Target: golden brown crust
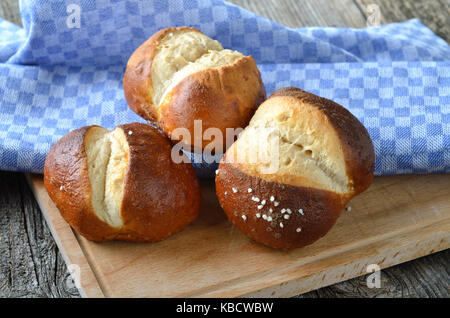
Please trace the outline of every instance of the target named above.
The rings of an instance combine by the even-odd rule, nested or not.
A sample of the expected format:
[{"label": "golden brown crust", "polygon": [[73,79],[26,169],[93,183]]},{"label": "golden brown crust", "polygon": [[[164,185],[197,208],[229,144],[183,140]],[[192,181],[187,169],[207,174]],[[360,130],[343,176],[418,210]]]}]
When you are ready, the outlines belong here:
[{"label": "golden brown crust", "polygon": [[124,225],[120,228],[113,228],[98,218],[93,210],[92,201],[92,192],[88,172],[87,158],[84,146],[84,140],[87,130],[92,127],[84,127],[71,132],[59,140],[51,149],[46,159],[44,170],[44,184],[50,197],[55,203],[64,219],[79,233],[90,240],[97,241],[121,240],[141,242],[154,242],[159,241],[181,230],[197,217],[201,199],[198,181],[191,163],[184,163],[176,164],[171,159],[171,144],[169,140],[154,128],[148,125],[137,123],[120,126],[125,131],[130,151],[130,159],[124,182],[124,193],[121,212]]},{"label": "golden brown crust", "polygon": [[121,126],[124,131],[128,141],[130,150],[130,162],[125,180],[124,197],[122,205],[122,216],[125,228],[121,232],[118,238],[128,240],[153,242],[161,240],[182,230],[197,217],[199,211],[201,198],[200,190],[194,167],[189,163],[174,163],[171,157],[172,146],[169,140],[149,125],[135,123]]},{"label": "golden brown crust", "polygon": [[346,109],[333,101],[310,93],[294,87],[286,87],[278,90],[271,94],[269,98],[277,96],[292,96],[318,108],[329,118],[329,122],[333,125],[340,139],[345,159],[348,177],[352,182],[354,194],[358,194],[367,189],[372,184],[375,159],[375,155],[372,141],[366,129],[357,118]]},{"label": "golden brown crust", "polygon": [[157,124],[158,117],[155,111],[156,106],[153,103],[153,88],[151,72],[153,59],[157,53],[160,42],[165,36],[171,32],[186,30],[201,32],[193,28],[185,27],[173,27],[160,30],[151,36],[151,37],[135,50],[128,61],[123,81],[123,84],[125,97],[131,109],[143,118],[156,124]]},{"label": "golden brown crust", "polygon": [[[232,164],[226,163],[223,158],[219,167],[219,173],[216,178],[216,191],[219,201],[229,220],[243,232],[258,242],[270,247],[283,249],[298,248],[313,243],[328,232],[334,224],[348,200],[344,197],[329,191],[305,187],[299,187],[281,184],[276,182],[269,182],[257,177],[248,175]],[[262,208],[258,209],[263,199],[266,201]],[[259,202],[252,201],[252,197],[257,197]],[[290,210],[290,214],[286,210],[283,214],[281,209]],[[272,219],[264,219],[263,215]],[[273,195],[274,201],[269,200]],[[302,209],[303,216],[298,210]],[[288,219],[285,219],[285,215],[289,215]]]},{"label": "golden brown crust", "polygon": [[93,210],[92,203],[92,194],[88,172],[87,156],[84,147],[84,138],[87,131],[90,127],[83,127],[75,130],[62,137],[51,149],[46,158],[44,169],[44,185],[50,197],[58,208],[63,218],[78,232],[90,240],[99,241],[104,241],[112,239],[117,234],[117,229],[112,228],[97,217]]},{"label": "golden brown crust", "polygon": [[[352,197],[368,188],[372,182],[375,157],[372,141],[364,126],[348,111],[343,107],[334,102],[314,95],[293,87],[278,90],[270,96],[269,100],[276,97],[278,103],[272,104],[270,108],[264,108],[267,104],[263,105],[257,112],[269,111],[275,107],[280,107],[286,103],[292,103],[292,98],[298,99],[303,103],[297,103],[295,107],[316,107],[328,119],[322,123],[330,126],[329,134],[336,135],[338,139],[327,139],[323,135],[324,140],[337,140],[343,155],[342,164],[350,187],[344,192],[332,191],[320,184],[312,185],[301,184],[303,175],[295,175],[297,184],[283,184],[282,176],[274,174],[269,179],[266,175],[249,173],[248,163],[236,162],[232,154],[237,151],[252,151],[251,148],[242,149],[237,147],[242,138],[230,148],[221,161],[216,179],[216,190],[219,201],[230,221],[234,224],[243,232],[258,242],[274,248],[288,249],[302,247],[312,243],[327,233],[335,223],[342,210]],[[328,156],[337,156],[338,154],[327,153]],[[277,158],[281,161],[285,158]],[[228,154],[231,158],[227,159]]]},{"label": "golden brown crust", "polygon": [[[129,59],[123,81],[125,97],[131,109],[145,119],[160,127],[164,133],[170,137],[175,128],[188,128],[193,140],[194,132],[193,128],[194,120],[201,119],[203,131],[211,127],[220,128],[225,140],[226,128],[245,128],[257,107],[266,99],[266,93],[260,73],[252,56],[248,56],[240,59],[232,65],[201,71],[188,76],[175,86],[168,94],[168,98],[159,106],[154,104],[153,99],[154,92],[152,81],[152,63],[161,41],[168,33],[184,30],[200,31],[193,28],[183,27],[169,28],[158,31],[138,48]],[[210,143],[212,141],[203,141],[203,147]]]},{"label": "golden brown crust", "polygon": [[[161,113],[160,126],[170,137],[173,130],[180,127],[187,128],[191,133],[191,146],[194,142],[194,120],[202,119],[203,131],[210,127],[219,128],[222,132],[223,138],[223,145],[226,146],[226,128],[245,128],[256,110],[266,97],[265,89],[255,62],[251,55],[240,59],[232,65],[201,71],[185,78],[169,93],[160,107]],[[203,139],[202,149],[212,141]],[[177,136],[173,136],[172,140],[177,140]],[[192,149],[199,152],[201,149]]]}]

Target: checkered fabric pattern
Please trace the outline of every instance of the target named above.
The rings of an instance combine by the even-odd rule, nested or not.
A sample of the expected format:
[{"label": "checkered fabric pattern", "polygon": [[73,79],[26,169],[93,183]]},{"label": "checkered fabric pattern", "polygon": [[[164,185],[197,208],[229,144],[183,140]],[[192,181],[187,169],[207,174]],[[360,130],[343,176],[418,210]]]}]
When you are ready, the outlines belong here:
[{"label": "checkered fabric pattern", "polygon": [[[222,0],[54,0],[22,0],[20,3],[23,29],[0,19],[0,169],[31,172],[42,172],[46,153],[58,139],[71,130],[86,125],[98,124],[110,129],[119,124],[143,120],[128,109],[123,95],[122,78],[126,63],[132,51],[156,31],[165,27],[187,25],[195,27],[221,42],[225,47],[253,55],[259,66],[268,93],[285,86],[296,86],[324,97],[332,99],[349,109],[367,127],[376,147],[376,174],[435,173],[450,173],[450,47],[417,20],[365,29],[315,28],[289,29]],[[71,20],[79,12],[80,28],[71,28]]]}]

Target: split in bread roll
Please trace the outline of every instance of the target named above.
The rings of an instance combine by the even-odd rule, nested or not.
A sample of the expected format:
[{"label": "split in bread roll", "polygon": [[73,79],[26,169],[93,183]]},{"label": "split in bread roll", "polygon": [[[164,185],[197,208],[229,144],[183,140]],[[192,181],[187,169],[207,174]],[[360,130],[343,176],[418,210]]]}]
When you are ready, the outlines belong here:
[{"label": "split in bread roll", "polygon": [[231,222],[256,241],[275,248],[296,248],[311,244],[329,231],[350,199],[368,188],[372,184],[375,158],[373,145],[367,130],[348,110],[334,102],[314,95],[296,88],[284,88],[275,92],[257,110],[249,125],[222,158],[216,178],[216,190],[220,203]]},{"label": "split in bread roll", "polygon": [[[140,46],[129,59],[123,81],[125,96],[130,108],[145,119],[158,125],[163,132],[175,141],[182,140],[188,150],[199,152],[211,142],[195,135],[194,121],[201,120],[203,132],[209,128],[218,128],[223,136],[221,153],[226,146],[226,128],[245,128],[259,105],[266,97],[265,89],[258,69],[253,58],[232,50],[224,49],[219,42],[208,37],[194,28],[181,27],[163,29],[156,33]],[[185,128],[190,134],[190,138],[177,132],[176,128]],[[198,141],[194,142],[194,136]]]},{"label": "split in bread roll", "polygon": [[145,124],[136,123],[119,126],[111,132],[99,126],[85,127],[72,131],[60,139],[51,149],[46,159],[44,170],[44,183],[50,197],[55,203],[64,219],[80,234],[93,241],[121,240],[143,242],[156,242],[182,230],[197,217],[201,200],[199,186],[194,169],[190,163],[175,164],[171,158],[172,145],[164,135],[154,128]]}]

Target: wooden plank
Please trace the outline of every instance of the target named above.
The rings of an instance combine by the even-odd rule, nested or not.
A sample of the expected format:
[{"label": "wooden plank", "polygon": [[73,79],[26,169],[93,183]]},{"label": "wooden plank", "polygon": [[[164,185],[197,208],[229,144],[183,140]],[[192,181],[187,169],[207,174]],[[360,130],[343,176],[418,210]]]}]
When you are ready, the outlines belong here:
[{"label": "wooden plank", "polygon": [[[246,282],[245,286],[239,286],[239,293],[243,290],[249,292],[243,297],[289,297],[340,282],[348,279],[367,274],[367,269],[370,264],[377,264],[383,269],[442,250],[447,249],[450,245],[450,236],[448,232],[450,227],[450,220],[439,222],[420,229],[415,228],[402,234],[397,233],[395,236],[337,254],[330,255],[330,257],[297,266],[293,266],[278,272],[270,278],[266,277]],[[219,289],[201,295],[207,297],[225,297],[233,295],[234,290],[224,295]],[[258,287],[267,285],[271,286],[253,292]]]},{"label": "wooden plank", "polygon": [[333,1],[325,0],[304,0],[300,1],[296,0],[228,0],[228,2],[241,6],[260,15],[268,18],[280,24],[294,28],[305,26],[327,26],[350,27],[364,27],[366,23],[364,16],[352,0]]},{"label": "wooden plank", "polygon": [[408,0],[398,0],[394,1],[390,0],[355,0],[363,13],[367,16],[366,7],[371,4],[377,4],[380,9],[381,15],[381,23],[401,22],[402,21],[414,18],[418,18],[426,25],[432,29],[434,33],[435,33],[450,43],[450,2],[447,0],[416,0],[412,1]]},{"label": "wooden plank", "polygon": [[[2,172],[0,180],[0,251],[0,297],[75,297],[74,291],[65,284],[68,275],[66,267],[45,223],[42,219],[39,209],[21,174]],[[327,25],[365,27],[364,5],[372,3],[379,4],[384,18],[383,23],[401,21],[408,18],[418,17],[440,35],[450,41],[448,1],[436,0],[394,1],[382,0],[358,1],[360,14],[355,7],[341,1],[287,0],[231,0],[237,4],[246,7],[283,24],[293,27],[313,25]],[[345,282],[302,295],[301,297],[439,297],[449,297],[448,283],[450,280],[448,270],[448,260],[450,256],[450,249],[404,264],[382,271],[383,284],[381,289],[370,289],[366,287],[364,277]],[[1,0],[0,5],[0,16],[21,25],[17,0]],[[346,23],[342,15],[350,12],[355,22]],[[330,9],[330,5],[341,7],[336,10]]]},{"label": "wooden plank", "polygon": [[[370,189],[351,201],[352,212],[344,212],[333,229],[324,238],[307,247],[290,251],[277,251],[257,244],[238,231],[226,218],[217,201],[211,181],[202,182],[203,203],[199,218],[184,231],[164,241],[153,244],[139,244],[122,242],[94,243],[77,236],[81,248],[104,294],[109,297],[185,297],[290,296],[335,283],[364,274],[367,264],[375,263],[384,268],[445,249],[450,248],[450,179],[448,175],[426,175],[422,176],[404,176],[378,177]],[[54,216],[59,213],[46,194],[41,179],[32,178],[33,184],[43,212]],[[58,225],[53,227],[61,241],[61,248],[71,250],[75,241],[71,237],[66,245],[67,232],[73,233],[69,228]]]},{"label": "wooden plank", "polygon": [[70,280],[65,262],[56,245],[38,205],[27,183],[23,174],[0,171],[0,279],[0,297],[36,297],[40,298],[57,297],[79,297],[79,293]]},{"label": "wooden plank", "polygon": [[93,271],[80,246],[76,236],[68,224],[63,219],[51,200],[48,196],[43,184],[42,176],[38,175],[27,175],[27,179],[36,198],[38,203],[43,211],[43,214],[48,224],[52,235],[58,247],[62,254],[64,260],[68,266],[76,266],[79,270],[79,280],[80,286],[77,286],[82,297],[104,297],[98,281]]},{"label": "wooden plank", "polygon": [[20,26],[22,26],[19,10],[18,0],[3,0],[1,1],[0,2],[0,16],[7,20],[12,22]]}]

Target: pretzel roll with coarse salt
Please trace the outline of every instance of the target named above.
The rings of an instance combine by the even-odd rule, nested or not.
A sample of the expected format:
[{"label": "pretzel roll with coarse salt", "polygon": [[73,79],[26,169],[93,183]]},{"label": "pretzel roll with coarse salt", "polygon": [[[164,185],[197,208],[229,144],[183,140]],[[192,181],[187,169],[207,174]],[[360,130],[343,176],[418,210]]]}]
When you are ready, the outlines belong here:
[{"label": "pretzel roll with coarse salt", "polygon": [[[252,56],[245,56],[239,52],[226,49],[217,41],[210,38],[198,30],[187,27],[174,27],[158,31],[138,48],[129,59],[123,81],[125,97],[131,109],[145,119],[154,123],[168,136],[174,141],[182,141],[188,151],[201,152],[212,140],[223,143],[219,153],[223,153],[226,146],[226,128],[245,128],[257,108],[264,100],[266,95],[259,71]],[[199,123],[203,132],[210,128],[216,128],[222,133],[223,141],[214,135],[211,141],[195,135],[195,122]],[[176,128],[184,128],[190,135],[183,134]]]},{"label": "pretzel roll with coarse salt", "polygon": [[216,178],[216,191],[221,205],[230,221],[243,232],[258,242],[274,248],[288,249],[301,247],[313,243],[328,232],[335,223],[341,212],[351,198],[367,189],[372,184],[375,158],[372,141],[366,129],[348,110],[332,101],[295,88],[290,87],[281,89],[272,94],[257,110],[249,125],[241,134],[237,140],[227,151],[220,163]]},{"label": "pretzel roll with coarse salt", "polygon": [[156,242],[182,230],[198,216],[201,198],[199,186],[194,169],[190,163],[174,163],[171,157],[172,144],[169,139],[156,129],[146,124],[134,123],[120,126],[111,131],[98,126],[83,127],[75,130],[62,137],[52,148],[46,158],[44,169],[44,185],[50,197],[56,205],[64,219],[80,234],[90,240],[101,242],[115,240],[142,242]]}]

